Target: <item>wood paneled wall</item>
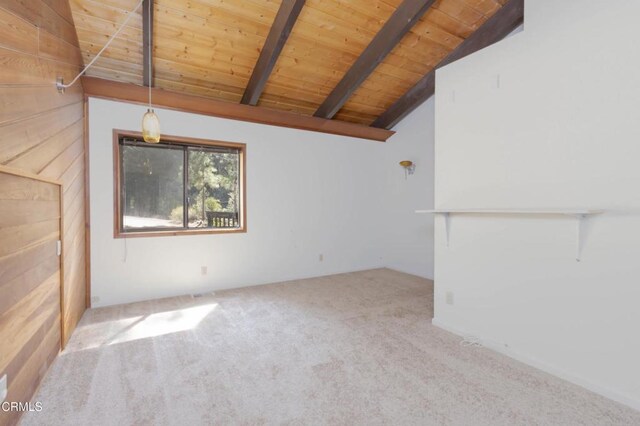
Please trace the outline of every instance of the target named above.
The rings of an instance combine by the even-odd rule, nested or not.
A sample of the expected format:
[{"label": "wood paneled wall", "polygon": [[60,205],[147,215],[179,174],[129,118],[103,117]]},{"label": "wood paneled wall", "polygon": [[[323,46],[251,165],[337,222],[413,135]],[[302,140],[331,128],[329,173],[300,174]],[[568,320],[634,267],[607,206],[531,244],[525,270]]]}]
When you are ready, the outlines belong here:
[{"label": "wood paneled wall", "polygon": [[[63,232],[63,277],[64,311],[62,339],[66,342],[86,308],[85,249],[85,189],[84,102],[82,85],[78,83],[63,94],[58,93],[55,86],[56,77],[61,76],[68,83],[81,68],[82,59],[69,5],[67,0],[0,0],[0,165],[62,182]],[[50,360],[43,356],[34,368],[46,368]],[[26,343],[38,330],[30,330],[21,338]],[[37,297],[31,292],[22,298]]]},{"label": "wood paneled wall", "polygon": [[[60,238],[61,212],[61,185],[40,180],[40,176],[21,176],[5,172],[0,165],[0,343],[0,371],[8,377],[8,389],[7,402],[25,402],[29,400],[48,367],[60,350],[61,338],[61,259],[58,255],[58,242]],[[16,423],[20,412],[0,410],[0,425]]]}]

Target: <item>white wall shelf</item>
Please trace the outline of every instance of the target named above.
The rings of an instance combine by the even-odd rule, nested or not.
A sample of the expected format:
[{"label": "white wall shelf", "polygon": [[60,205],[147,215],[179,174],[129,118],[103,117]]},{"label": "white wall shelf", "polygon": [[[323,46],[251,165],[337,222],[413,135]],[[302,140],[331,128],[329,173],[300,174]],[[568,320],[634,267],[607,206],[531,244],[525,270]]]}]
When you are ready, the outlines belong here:
[{"label": "white wall shelf", "polygon": [[553,215],[572,216],[577,219],[576,248],[576,261],[580,262],[582,247],[584,222],[589,216],[603,213],[605,210],[595,209],[432,209],[430,210],[416,210],[415,212],[419,214],[440,214],[444,215],[445,219],[446,246],[449,247],[450,225],[450,216],[454,214],[471,214],[475,215],[479,214],[494,215],[508,215],[512,214],[519,215]]},{"label": "white wall shelf", "polygon": [[583,209],[433,209],[431,210],[416,210],[416,213],[426,213],[445,214],[449,213],[456,214],[518,214],[551,215],[587,215],[603,213],[603,210]]}]

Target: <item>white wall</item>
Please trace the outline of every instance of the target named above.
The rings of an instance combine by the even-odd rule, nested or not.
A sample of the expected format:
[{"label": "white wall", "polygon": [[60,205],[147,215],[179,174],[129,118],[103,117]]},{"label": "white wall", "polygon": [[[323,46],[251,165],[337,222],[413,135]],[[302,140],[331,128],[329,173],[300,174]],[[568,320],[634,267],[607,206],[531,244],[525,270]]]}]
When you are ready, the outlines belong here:
[{"label": "white wall", "polygon": [[[339,136],[262,125],[158,109],[163,134],[247,143],[247,200],[248,232],[244,234],[209,235],[120,239],[113,239],[113,180],[112,129],[138,130],[145,107],[91,98],[89,108],[91,219],[91,261],[93,306],[100,306],[351,271],[388,266],[432,278],[432,234],[430,221],[416,219],[413,210],[429,204],[432,191],[433,105],[424,108],[401,129],[387,144]],[[406,180],[398,161],[409,158],[419,164],[415,175]],[[201,266],[208,266],[208,275],[201,275]],[[319,261],[319,254],[324,254],[324,262]]]},{"label": "white wall", "polygon": [[[640,330],[640,198],[640,53],[636,19],[640,14],[640,1],[626,0],[604,3],[594,0],[573,1],[533,0],[526,1],[525,31],[437,72],[435,205],[439,208],[606,208],[606,213],[588,220],[581,262],[575,261],[576,223],[570,218],[555,217],[473,216],[452,217],[450,247],[445,247],[443,218],[436,218],[435,260],[436,316],[434,323],[459,333],[475,335],[490,346],[625,403],[640,408],[640,342],[637,337]],[[454,292],[454,305],[445,304],[445,293]]]},{"label": "white wall", "polygon": [[[387,218],[393,222],[387,229],[387,266],[393,269],[428,278],[433,278],[433,221],[427,216],[415,214],[415,210],[433,208],[434,198],[434,98],[432,97],[395,126],[396,134],[387,142],[383,162],[386,172],[387,196],[388,203]],[[415,174],[405,178],[397,163],[403,160],[412,160],[416,165]]]}]

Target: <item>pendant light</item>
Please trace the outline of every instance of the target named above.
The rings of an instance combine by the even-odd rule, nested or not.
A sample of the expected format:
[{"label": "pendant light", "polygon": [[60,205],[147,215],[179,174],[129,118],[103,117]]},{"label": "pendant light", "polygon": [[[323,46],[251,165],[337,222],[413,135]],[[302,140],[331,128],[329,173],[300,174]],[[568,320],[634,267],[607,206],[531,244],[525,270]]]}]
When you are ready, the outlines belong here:
[{"label": "pendant light", "polygon": [[[144,115],[142,121],[142,128],[143,140],[148,143],[160,143],[160,125],[159,120],[152,107],[151,98],[151,88],[152,84],[151,67],[152,56],[151,35],[151,31],[148,31],[148,58],[149,62],[148,67],[148,83],[149,81],[148,90],[149,105],[147,111]],[[151,1],[148,1],[149,8],[147,16],[149,20],[148,24],[149,30],[151,27]]]},{"label": "pendant light", "polygon": [[147,112],[144,114],[142,122],[142,128],[143,138],[145,142],[150,143],[160,143],[160,128],[158,116],[157,116],[152,108],[148,108]]}]

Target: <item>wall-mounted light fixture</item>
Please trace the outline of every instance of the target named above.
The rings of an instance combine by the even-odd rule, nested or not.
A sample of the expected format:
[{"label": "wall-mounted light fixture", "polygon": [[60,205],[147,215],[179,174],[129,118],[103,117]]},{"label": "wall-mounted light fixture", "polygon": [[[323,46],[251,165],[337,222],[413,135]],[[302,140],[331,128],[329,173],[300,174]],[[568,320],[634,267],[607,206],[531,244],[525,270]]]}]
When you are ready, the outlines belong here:
[{"label": "wall-mounted light fixture", "polygon": [[407,179],[407,176],[413,174],[415,170],[415,163],[409,160],[404,160],[399,162],[399,165],[403,167],[405,172],[405,179]]}]

